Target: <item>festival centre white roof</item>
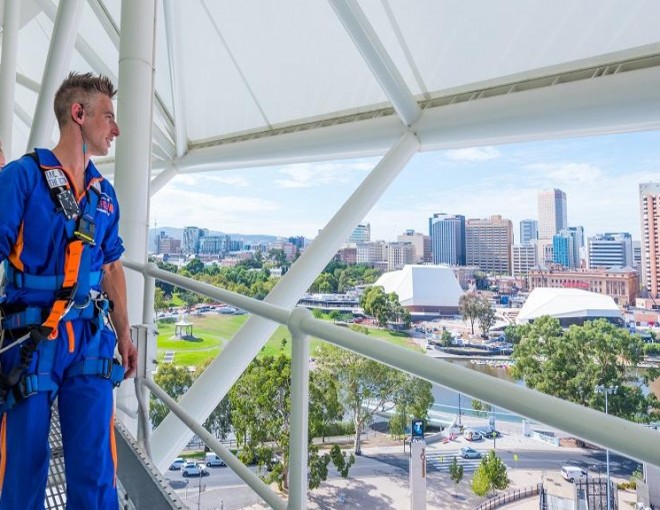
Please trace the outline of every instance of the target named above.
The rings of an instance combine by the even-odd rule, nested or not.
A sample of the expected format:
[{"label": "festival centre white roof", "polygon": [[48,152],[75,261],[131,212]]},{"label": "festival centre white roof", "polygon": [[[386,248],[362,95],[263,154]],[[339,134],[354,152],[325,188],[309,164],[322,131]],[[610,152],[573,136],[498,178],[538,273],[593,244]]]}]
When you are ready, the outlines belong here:
[{"label": "festival centre white roof", "polygon": [[459,298],[464,293],[451,268],[447,266],[417,265],[407,265],[401,270],[389,272],[382,275],[375,284],[384,288],[387,293],[394,292],[398,295],[401,305],[405,306],[453,308],[458,307]]},{"label": "festival centre white roof", "polygon": [[536,288],[530,294],[517,317],[517,322],[522,325],[543,316],[551,316],[559,319],[566,318],[595,318],[599,317],[621,319],[622,314],[612,297],[579,289],[565,288]]}]

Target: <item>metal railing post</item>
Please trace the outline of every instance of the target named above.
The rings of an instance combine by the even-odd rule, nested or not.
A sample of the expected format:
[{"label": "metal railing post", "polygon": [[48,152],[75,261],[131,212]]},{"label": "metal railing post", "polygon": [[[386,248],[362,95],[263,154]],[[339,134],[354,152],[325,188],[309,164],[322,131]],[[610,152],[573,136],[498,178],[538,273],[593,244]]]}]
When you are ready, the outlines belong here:
[{"label": "metal railing post", "polygon": [[149,439],[150,432],[149,411],[149,397],[148,390],[139,382],[141,379],[150,378],[150,370],[151,368],[149,342],[149,325],[132,326],[132,336],[136,339],[136,343],[138,351],[138,360],[136,377],[134,381],[138,407],[137,442],[144,450],[149,458],[151,458]]},{"label": "metal railing post", "polygon": [[308,454],[308,412],[309,390],[309,336],[300,330],[299,325],[303,320],[314,317],[308,309],[300,307],[291,312],[288,324],[292,337],[291,378],[291,418],[289,456],[289,496],[288,509],[293,510],[306,510],[308,481],[307,478]]}]

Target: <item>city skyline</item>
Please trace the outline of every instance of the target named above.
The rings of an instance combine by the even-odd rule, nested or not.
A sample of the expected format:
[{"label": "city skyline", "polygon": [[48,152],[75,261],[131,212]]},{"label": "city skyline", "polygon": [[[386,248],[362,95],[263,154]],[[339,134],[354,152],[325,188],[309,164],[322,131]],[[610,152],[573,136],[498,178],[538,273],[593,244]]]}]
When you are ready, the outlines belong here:
[{"label": "city skyline", "polygon": [[[542,189],[559,188],[567,194],[568,226],[584,225],[586,237],[606,232],[629,232],[635,240],[640,238],[638,183],[660,181],[660,131],[648,132],[465,149],[417,154],[362,222],[371,224],[371,239],[394,240],[408,228],[428,235],[428,220],[435,213],[463,214],[467,218],[487,218],[496,214],[512,221],[515,227],[525,218],[537,219],[537,194]],[[218,231],[282,236],[303,235],[314,238],[380,159],[368,159],[325,162],[179,176],[152,198],[150,226],[177,227],[196,225]],[[514,228],[515,242],[519,242],[518,228]]]}]

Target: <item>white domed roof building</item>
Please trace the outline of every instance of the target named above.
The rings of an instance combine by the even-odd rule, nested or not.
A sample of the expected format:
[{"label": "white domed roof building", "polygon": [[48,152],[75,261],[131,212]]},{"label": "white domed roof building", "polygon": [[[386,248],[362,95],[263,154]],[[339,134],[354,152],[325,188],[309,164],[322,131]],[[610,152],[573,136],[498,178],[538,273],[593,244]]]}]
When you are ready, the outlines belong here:
[{"label": "white domed roof building", "polygon": [[623,314],[614,301],[612,297],[579,289],[569,288],[536,288],[530,294],[517,317],[517,324],[523,324],[530,323],[542,316],[550,316],[558,319],[563,327],[567,327],[573,324],[582,324],[586,321],[603,318],[616,324],[623,324]]},{"label": "white domed roof building", "polygon": [[374,285],[383,287],[386,293],[394,292],[398,295],[401,305],[407,308],[411,314],[426,315],[445,315],[457,313],[459,299],[463,292],[453,271],[449,266],[439,265],[406,265],[401,270],[389,272],[382,275]]}]

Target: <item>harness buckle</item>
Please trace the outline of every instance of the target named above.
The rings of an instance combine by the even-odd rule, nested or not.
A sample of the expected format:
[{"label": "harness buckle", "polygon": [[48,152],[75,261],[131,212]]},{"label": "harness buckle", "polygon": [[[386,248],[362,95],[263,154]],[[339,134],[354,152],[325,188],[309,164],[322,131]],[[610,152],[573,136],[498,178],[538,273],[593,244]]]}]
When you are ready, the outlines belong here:
[{"label": "harness buckle", "polygon": [[78,289],[78,284],[77,282],[70,286],[63,287],[55,293],[55,299],[57,300],[70,301],[72,304]]},{"label": "harness buckle", "polygon": [[114,358],[102,358],[102,364],[101,371],[99,374],[100,377],[106,379],[111,379],[112,371],[114,363]]},{"label": "harness buckle", "polygon": [[16,400],[21,400],[29,397],[38,393],[38,386],[37,379],[36,375],[32,374],[23,376],[13,388]]}]

